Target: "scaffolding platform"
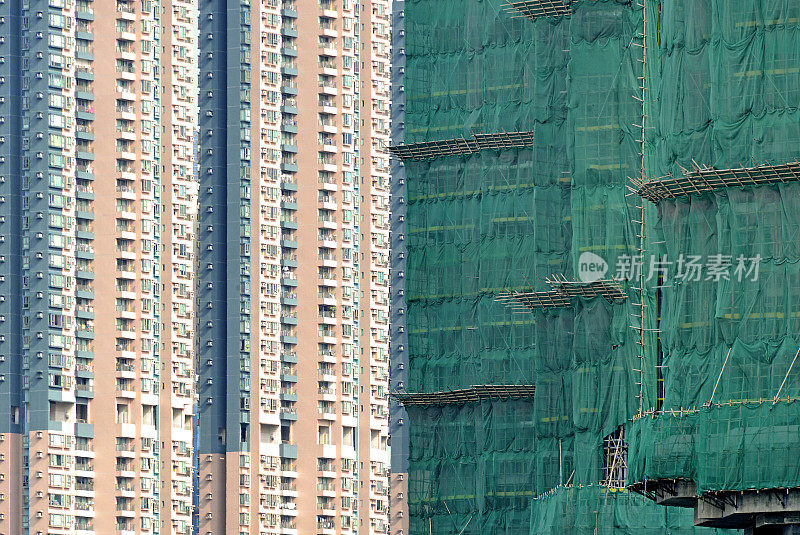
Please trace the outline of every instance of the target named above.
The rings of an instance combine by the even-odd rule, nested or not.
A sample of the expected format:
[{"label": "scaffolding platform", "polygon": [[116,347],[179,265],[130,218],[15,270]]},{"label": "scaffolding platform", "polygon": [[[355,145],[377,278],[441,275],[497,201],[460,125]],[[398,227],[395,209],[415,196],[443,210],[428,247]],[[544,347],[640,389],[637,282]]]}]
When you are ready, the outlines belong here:
[{"label": "scaffolding platform", "polygon": [[507,132],[491,134],[473,134],[472,138],[463,138],[445,139],[425,142],[395,145],[389,147],[390,152],[402,160],[428,160],[447,156],[460,155],[470,155],[486,149],[497,150],[519,148],[534,145],[533,131],[524,131],[522,132]]},{"label": "scaffolding platform", "polygon": [[511,308],[517,313],[528,312],[532,309],[539,308],[552,308],[565,307],[571,305],[571,300],[559,292],[554,290],[549,291],[533,292],[522,292],[514,291],[502,293],[495,299]]},{"label": "scaffolding platform", "polygon": [[575,297],[593,298],[599,296],[604,298],[611,303],[618,303],[627,300],[627,295],[618,281],[612,279],[589,282],[569,281],[562,275],[556,275],[545,280],[551,286],[551,290],[535,292],[525,292],[511,291],[502,293],[495,299],[518,312],[526,312],[538,308],[553,308],[570,306]]},{"label": "scaffolding platform", "polygon": [[517,12],[529,20],[533,20],[538,17],[558,17],[570,15],[572,11],[569,0],[564,1],[560,0],[509,0],[505,5],[506,12]]},{"label": "scaffolding platform", "polygon": [[405,406],[420,406],[474,403],[486,400],[504,400],[533,398],[535,393],[535,385],[473,385],[469,388],[438,392],[423,393],[395,392],[390,394]]},{"label": "scaffolding platform", "polygon": [[744,167],[728,169],[716,169],[705,166],[698,166],[693,170],[684,172],[683,176],[677,177],[670,175],[656,179],[643,182],[637,179],[632,180],[637,194],[655,204],[667,199],[675,198],[706,193],[731,187],[752,187],[772,184],[794,182],[800,181],[800,160],[776,165],[764,165],[752,167]]},{"label": "scaffolding platform", "polygon": [[556,275],[552,278],[547,278],[546,281],[553,289],[571,298],[581,296],[579,297],[591,298],[599,296],[603,297],[612,303],[621,302],[627,300],[627,295],[621,286],[618,281],[612,279],[608,280],[600,280],[588,283],[577,281],[569,281],[562,275]]}]

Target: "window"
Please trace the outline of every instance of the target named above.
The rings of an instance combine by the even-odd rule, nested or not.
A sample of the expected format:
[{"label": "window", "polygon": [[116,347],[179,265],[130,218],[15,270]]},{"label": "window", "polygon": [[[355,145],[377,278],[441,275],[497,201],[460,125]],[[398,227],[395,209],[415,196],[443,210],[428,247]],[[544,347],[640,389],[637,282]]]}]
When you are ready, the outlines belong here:
[{"label": "window", "polygon": [[56,528],[61,528],[65,527],[64,515],[58,514],[49,514],[49,526]]}]

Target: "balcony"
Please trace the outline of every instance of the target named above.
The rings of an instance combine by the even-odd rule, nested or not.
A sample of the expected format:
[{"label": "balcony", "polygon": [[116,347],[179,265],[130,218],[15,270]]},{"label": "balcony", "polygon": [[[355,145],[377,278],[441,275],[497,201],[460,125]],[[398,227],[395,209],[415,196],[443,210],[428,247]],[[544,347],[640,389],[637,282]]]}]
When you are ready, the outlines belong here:
[{"label": "balcony", "polygon": [[126,3],[121,2],[117,2],[116,7],[117,11],[121,13],[134,14],[135,14],[135,9]]},{"label": "balcony", "polygon": [[115,467],[116,471],[132,471],[134,470],[134,466],[132,461],[128,461],[130,462],[123,462],[125,463],[117,462]]},{"label": "balcony", "polygon": [[79,462],[81,463],[76,462],[75,467],[74,465],[75,470],[84,471],[93,471],[94,469],[93,464],[89,462]]},{"label": "balcony", "polygon": [[87,502],[76,502],[75,505],[75,509],[79,511],[91,511],[93,510],[93,506],[91,503]]},{"label": "balcony", "polygon": [[76,517],[75,530],[82,531],[94,531],[93,524],[90,519],[86,519],[82,517]]},{"label": "balcony", "polygon": [[80,59],[91,60],[94,58],[94,47],[87,45],[77,45],[75,49],[76,57]]},{"label": "balcony", "polygon": [[337,26],[335,22],[331,21],[327,21],[323,22],[320,22],[319,26],[322,31],[322,34],[329,37],[337,37]]},{"label": "balcony", "polygon": [[87,364],[76,364],[75,369],[77,370],[75,371],[88,372],[93,372],[94,368],[93,364],[89,363]]},{"label": "balcony", "polygon": [[88,481],[90,482],[76,482],[75,485],[76,490],[85,491],[92,491],[94,490],[94,486],[93,481]]},{"label": "balcony", "polygon": [[83,437],[77,437],[75,443],[75,450],[82,451],[93,451],[93,445],[90,439]]},{"label": "balcony", "polygon": [[89,284],[76,284],[76,291],[81,292],[94,292],[94,290],[93,285]]},{"label": "balcony", "polygon": [[75,67],[76,75],[83,75],[84,77],[93,78],[94,73],[91,67],[84,65],[78,65]]}]

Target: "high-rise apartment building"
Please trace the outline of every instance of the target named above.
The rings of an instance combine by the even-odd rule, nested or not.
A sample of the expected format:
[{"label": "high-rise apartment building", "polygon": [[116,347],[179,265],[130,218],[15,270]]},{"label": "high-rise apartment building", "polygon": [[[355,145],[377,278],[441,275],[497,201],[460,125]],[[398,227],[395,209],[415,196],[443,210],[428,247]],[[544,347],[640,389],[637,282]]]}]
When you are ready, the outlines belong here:
[{"label": "high-rise apartment building", "polygon": [[196,11],[193,0],[25,0],[0,2],[0,330],[0,534],[191,533],[193,373],[193,227],[197,190],[192,162],[196,119]]},{"label": "high-rise apartment building", "polygon": [[224,533],[381,533],[387,530],[388,482],[388,175],[390,26],[389,1],[315,0],[210,0],[199,3],[199,180],[197,325],[199,440],[198,506],[199,534]]}]

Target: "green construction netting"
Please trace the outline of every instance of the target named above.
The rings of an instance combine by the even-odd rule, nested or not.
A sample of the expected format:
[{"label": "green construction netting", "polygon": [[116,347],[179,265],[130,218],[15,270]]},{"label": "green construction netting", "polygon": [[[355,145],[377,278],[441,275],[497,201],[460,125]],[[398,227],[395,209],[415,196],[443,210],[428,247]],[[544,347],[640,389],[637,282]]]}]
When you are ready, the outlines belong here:
[{"label": "green construction netting", "polygon": [[654,61],[649,64],[652,137],[652,159],[649,163],[651,176],[660,176],[668,171],[679,173],[681,167],[690,168],[693,161],[722,168],[745,166],[753,160],[775,162],[797,158],[800,135],[800,116],[797,111],[800,100],[800,49],[797,45],[800,34],[800,5],[792,0],[662,0],[660,14],[648,18],[654,25],[649,33],[658,37],[652,48]]},{"label": "green construction netting", "polygon": [[[659,203],[659,219],[653,241],[661,242],[659,254],[667,273],[661,297],[661,335],[665,410],[702,409],[680,417],[669,413],[638,420],[629,426],[628,437],[637,443],[631,445],[629,482],[680,477],[695,480],[700,490],[732,490],[796,486],[800,480],[795,452],[800,444],[795,406],[786,400],[800,397],[800,359],[791,367],[800,347],[800,189],[799,183],[745,189],[735,188]],[[726,168],[795,160],[800,152],[800,4],[792,0],[702,0],[662,2],[657,25],[650,33],[659,35],[659,46],[652,51],[648,77],[652,93],[648,102],[653,129],[648,132],[647,165],[650,176],[659,176],[698,164]],[[713,265],[728,265],[724,275],[714,275]],[[779,392],[783,402],[773,405],[772,400]],[[769,464],[757,462],[769,457]]]},{"label": "green construction netting", "polygon": [[800,456],[795,454],[800,435],[800,408],[797,403],[784,401],[778,403],[738,404],[703,408],[695,412],[655,417],[644,417],[628,424],[626,437],[629,442],[628,476],[630,481],[642,481],[666,478],[681,478],[695,481],[700,492],[708,490],[737,490],[794,487],[800,479]]},{"label": "green construction netting", "polygon": [[[577,485],[598,483],[603,477],[603,439],[639,411],[639,334],[630,328],[641,297],[632,288],[627,303],[612,305],[602,299],[578,300],[568,308],[516,314],[495,299],[504,290],[545,290],[544,278],[558,273],[577,279],[580,255],[591,251],[605,260],[612,275],[617,265],[638,252],[639,199],[624,194],[628,177],[641,172],[640,106],[633,97],[639,90],[641,48],[634,45],[642,24],[642,11],[628,2],[605,0],[574,3],[572,17],[532,21],[505,13],[502,0],[410,0],[406,1],[405,141],[410,143],[457,137],[473,132],[536,131],[533,147],[406,163],[407,320],[410,363],[407,391],[425,392],[462,388],[475,384],[536,384],[535,401],[494,402],[454,407],[409,407],[411,441],[409,477],[410,526],[412,534],[529,533],[531,498],[568,481]],[[643,394],[645,408],[655,404],[655,357],[653,348],[645,356],[647,374]]]},{"label": "green construction netting", "polygon": [[693,527],[693,510],[659,506],[643,496],[621,489],[610,489],[600,485],[576,487],[561,487],[547,496],[532,501],[530,535],[561,535],[567,533],[583,535],[697,535],[721,533],[739,533],[735,531]]},{"label": "green construction netting", "polygon": [[411,424],[410,443],[409,505],[412,511],[410,526],[412,533],[437,533],[458,533],[466,526],[464,533],[475,534],[502,532],[518,533],[527,529],[529,518],[529,505],[538,479],[557,478],[558,462],[536,455],[537,436],[533,404],[526,400],[425,408],[408,407]]}]

